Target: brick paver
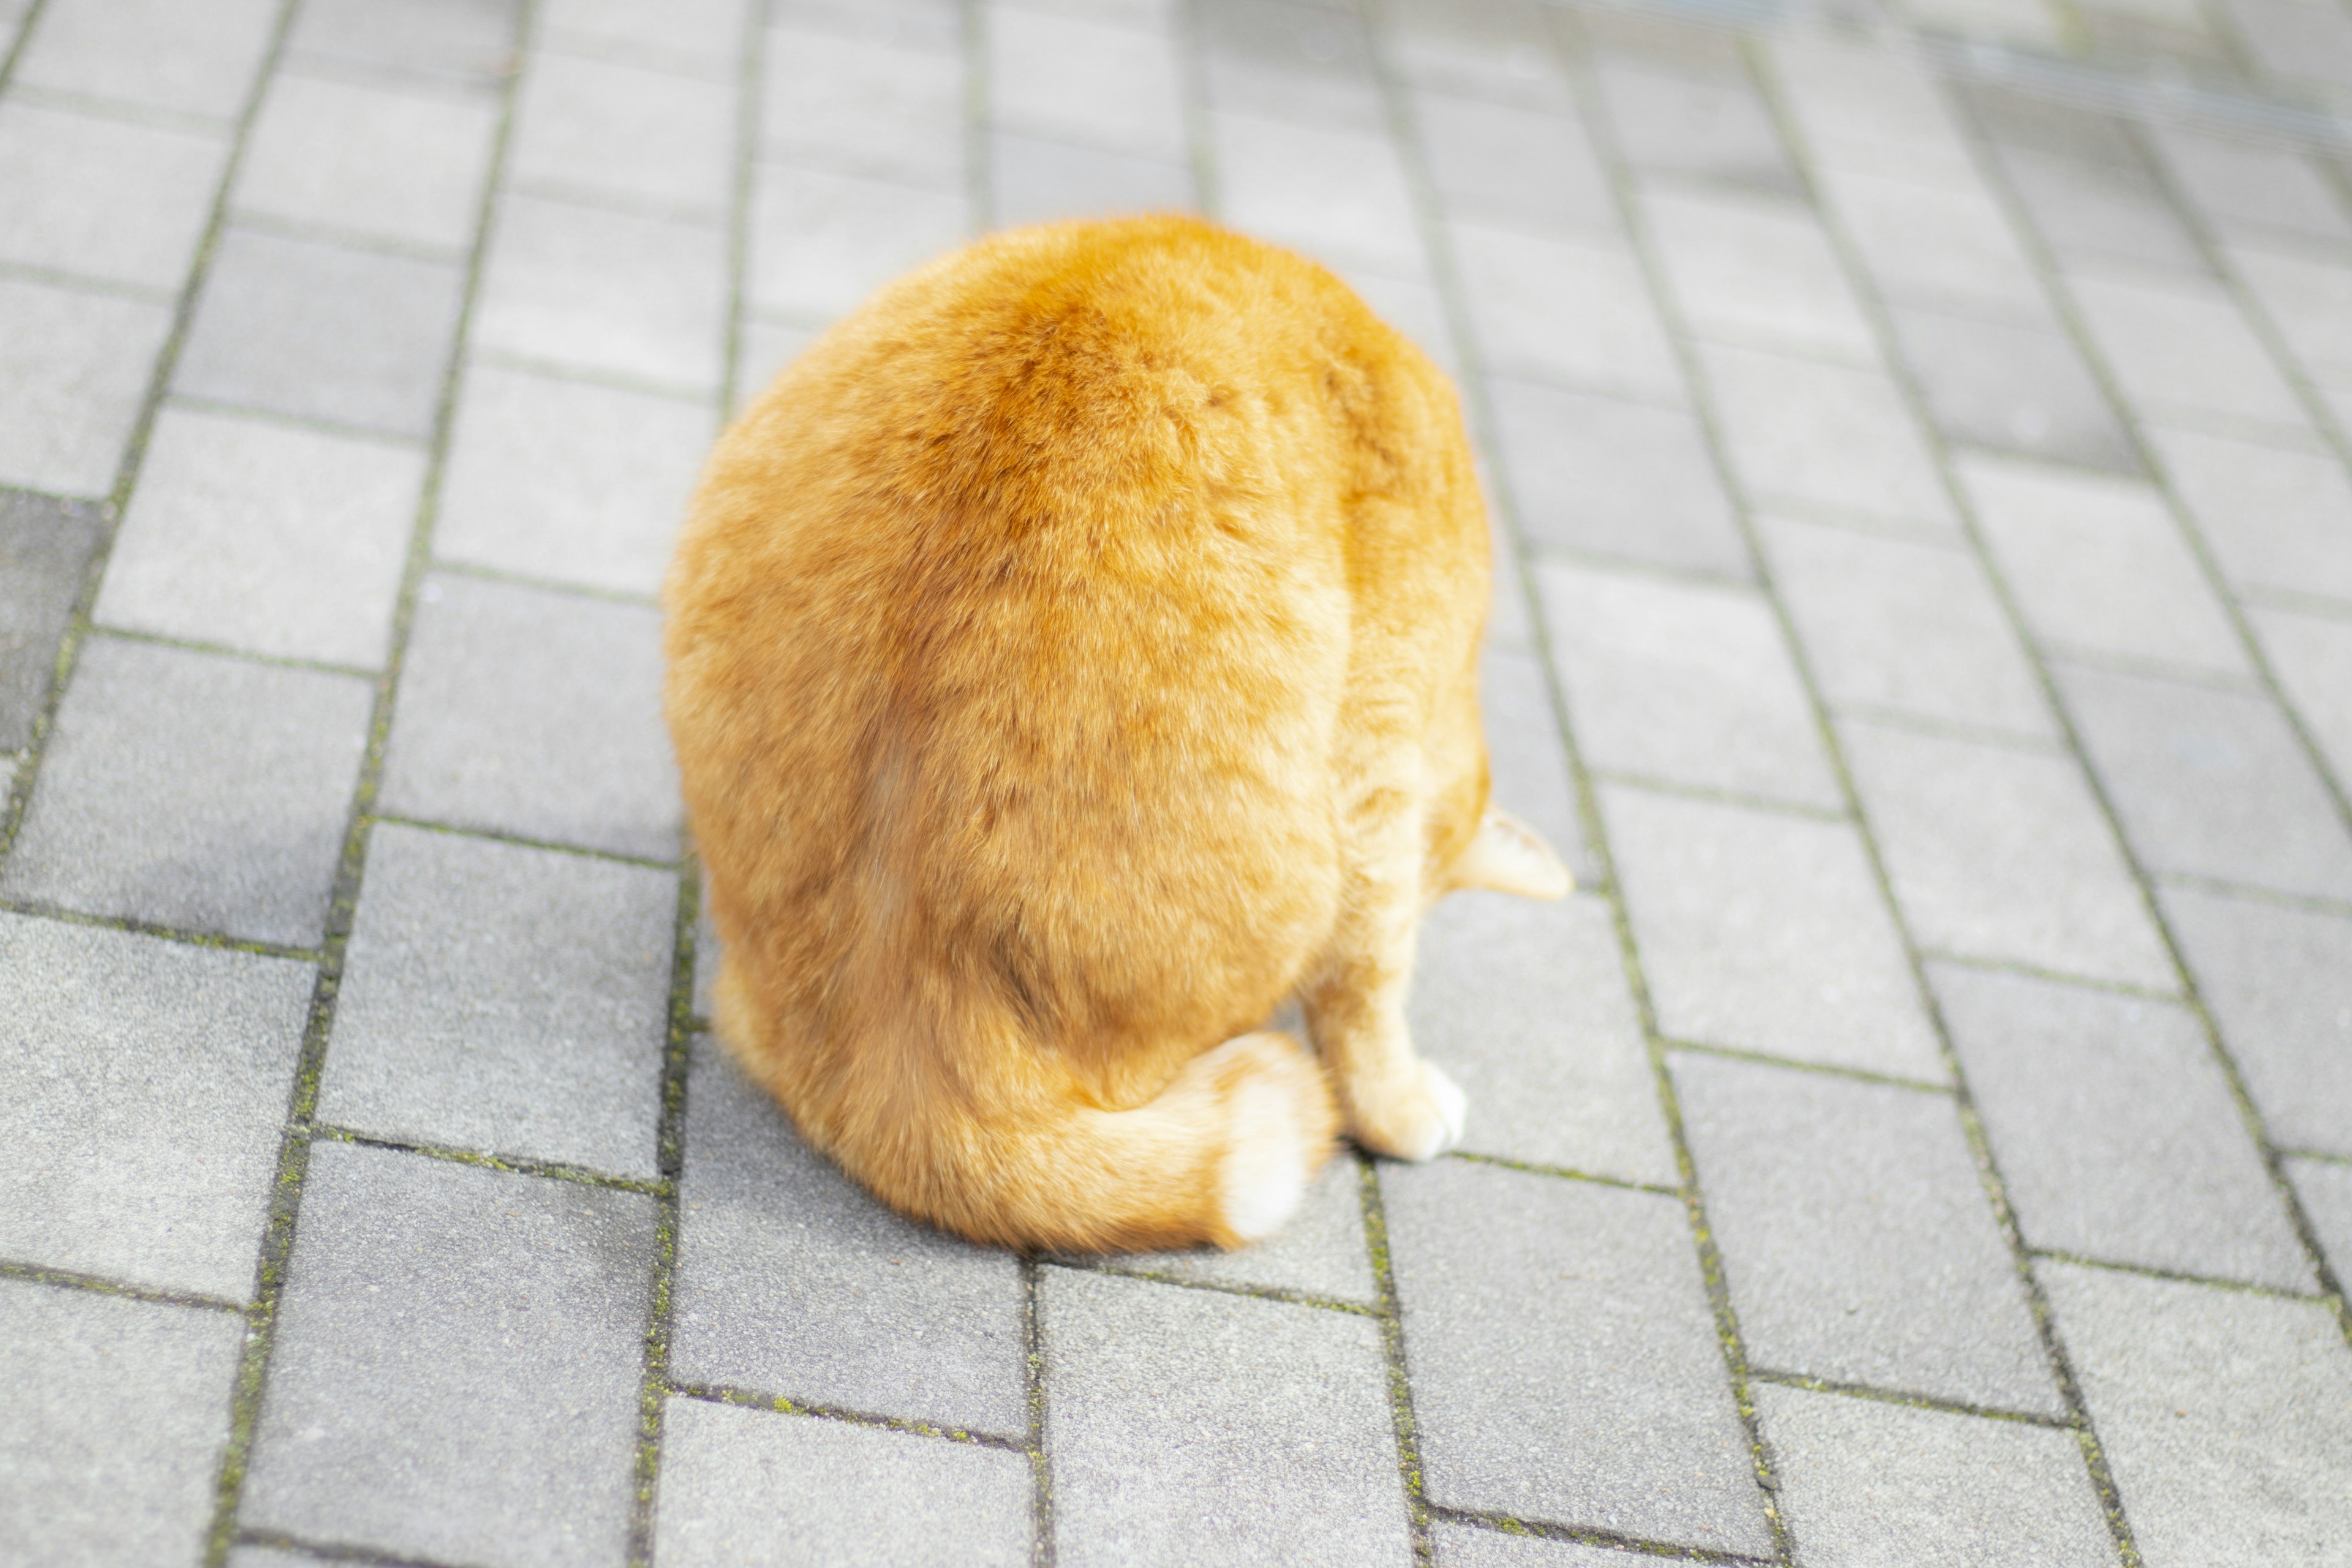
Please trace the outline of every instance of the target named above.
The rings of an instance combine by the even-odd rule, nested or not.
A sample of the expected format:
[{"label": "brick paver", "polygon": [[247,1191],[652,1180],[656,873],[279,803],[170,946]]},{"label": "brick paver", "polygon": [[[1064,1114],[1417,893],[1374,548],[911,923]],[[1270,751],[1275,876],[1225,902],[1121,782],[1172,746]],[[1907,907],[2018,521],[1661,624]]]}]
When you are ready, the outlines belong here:
[{"label": "brick paver", "polygon": [[[0,0],[0,1562],[149,1565],[1267,1563],[1594,1568],[1695,1552],[1717,1563],[2327,1564],[2352,1552],[2352,13],[2338,0],[1866,0],[1822,7],[1562,0]],[[1497,798],[1559,843],[1580,886],[1555,907],[1465,895],[1426,924],[1412,1027],[1472,1095],[1465,1151],[1426,1168],[1338,1159],[1287,1233],[1244,1254],[1022,1260],[911,1226],[865,1198],[708,1041],[712,953],[657,714],[657,586],[686,491],[722,419],[871,287],[971,235],[1033,218],[1192,205],[1323,258],[1457,378],[1488,480],[1499,552],[1485,685]]]}]

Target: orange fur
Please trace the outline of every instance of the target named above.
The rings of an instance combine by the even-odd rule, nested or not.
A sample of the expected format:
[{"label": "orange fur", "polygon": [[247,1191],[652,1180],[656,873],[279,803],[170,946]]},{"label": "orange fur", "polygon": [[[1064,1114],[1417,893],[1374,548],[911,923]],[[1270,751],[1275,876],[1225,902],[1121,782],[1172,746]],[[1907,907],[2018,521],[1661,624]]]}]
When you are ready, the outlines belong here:
[{"label": "orange fur", "polygon": [[[1488,586],[1487,532],[1456,404],[1445,379],[1327,272],[1292,255],[1187,218],[1053,225],[992,237],[893,283],[814,344],[720,441],[696,499],[666,588],[668,716],[724,955],[717,1028],[811,1140],[892,1206],[975,1239],[1028,1248],[1120,1249],[1251,1240],[1282,1218],[1344,1124],[1370,1148],[1419,1158],[1458,1133],[1459,1096],[1413,1056],[1402,1018],[1414,922],[1461,866],[1489,884],[1556,894],[1566,881],[1539,843],[1480,833],[1488,784],[1475,700],[1476,647]],[[1320,1062],[1286,1034],[1250,1032],[1288,994],[1302,998]]]}]

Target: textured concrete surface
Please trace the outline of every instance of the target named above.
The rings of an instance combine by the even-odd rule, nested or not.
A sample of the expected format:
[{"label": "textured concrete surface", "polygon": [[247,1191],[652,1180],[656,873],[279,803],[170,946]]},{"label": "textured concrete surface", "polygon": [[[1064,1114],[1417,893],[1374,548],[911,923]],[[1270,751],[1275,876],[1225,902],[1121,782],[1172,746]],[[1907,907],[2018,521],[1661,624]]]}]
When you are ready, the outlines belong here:
[{"label": "textured concrete surface", "polygon": [[[2336,1563],[2352,1531],[2352,12],[2342,0],[0,0],[0,1563],[488,1568],[545,1564],[1277,1563],[1594,1568],[1690,1553],[1731,1565]],[[971,235],[1038,218],[1192,206],[1322,258],[1457,381],[1498,546],[1484,685],[1496,799],[1559,843],[1580,889],[1556,907],[1465,895],[1425,922],[1410,1023],[1471,1095],[1465,1151],[1427,1168],[1339,1158],[1286,1233],[1243,1254],[1024,1259],[950,1241],[884,1211],[816,1153],[708,1038],[716,963],[658,712],[658,580],[709,440],[793,354],[878,283]]]}]

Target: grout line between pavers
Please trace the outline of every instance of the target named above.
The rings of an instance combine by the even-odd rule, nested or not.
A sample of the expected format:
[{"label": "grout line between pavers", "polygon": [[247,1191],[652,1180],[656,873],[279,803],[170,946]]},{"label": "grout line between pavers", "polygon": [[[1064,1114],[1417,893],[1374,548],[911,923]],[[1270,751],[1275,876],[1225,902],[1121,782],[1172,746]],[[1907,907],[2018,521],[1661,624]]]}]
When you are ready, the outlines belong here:
[{"label": "grout line between pavers", "polygon": [[190,411],[302,430],[349,440],[358,440],[400,451],[425,454],[428,445],[426,439],[375,428],[339,422],[312,415],[296,413],[167,389],[163,401],[164,411]]},{"label": "grout line between pavers", "polygon": [[1746,810],[1832,823],[1849,823],[1854,818],[1852,807],[1830,807],[1704,784],[1695,784],[1654,775],[1601,766],[1587,770],[1597,785],[1609,785]]},{"label": "grout line between pavers", "polygon": [[1879,1385],[1822,1378],[1805,1373],[1754,1367],[1750,1375],[1761,1383],[1971,1417],[2005,1421],[2073,1432],[2080,1429],[2075,1418],[1974,1404],[1907,1390],[1887,1388]]},{"label": "grout line between pavers", "polygon": [[682,860],[666,860],[632,855],[574,843],[532,837],[503,830],[398,815],[372,812],[366,815],[368,823],[395,826],[453,837],[467,838],[553,853],[606,863],[680,874],[688,864]]},{"label": "grout line between pavers", "polygon": [[[257,1259],[255,1300],[230,1403],[229,1432],[217,1473],[204,1568],[222,1568],[238,1534],[236,1521],[268,1379],[278,1305],[282,1298],[305,1181],[319,1089],[364,867],[374,803],[445,474],[465,354],[494,226],[497,195],[511,139],[520,67],[499,88],[500,108],[483,181],[457,316],[450,331],[425,475],[404,563],[384,668],[377,678],[363,752],[334,878],[318,973],[282,1132],[267,1229]],[[199,258],[209,260],[226,205],[226,197],[255,110],[282,58],[298,0],[285,0],[225,178],[222,201]],[[519,0],[516,59],[522,60],[536,20],[537,0]],[[158,398],[184,335],[184,317],[158,371]],[[139,435],[142,447],[154,415],[152,399]],[[135,469],[136,447],[123,480],[124,492]],[[204,270],[201,260],[190,297]]]},{"label": "grout line between pavers", "polygon": [[645,608],[659,609],[657,592],[634,592],[529,574],[436,555],[428,564],[434,574],[461,577],[574,598]]},{"label": "grout line between pavers", "polygon": [[0,93],[5,93],[12,84],[18,63],[28,48],[29,42],[47,7],[47,0],[31,0],[25,11],[16,20],[16,31],[5,54],[0,54]]},{"label": "grout line between pavers", "polygon": [[[170,306],[179,298],[180,289],[141,284],[25,261],[0,260],[0,278],[26,281],[70,291]],[[9,95],[12,101],[22,97],[21,91]]]},{"label": "grout line between pavers", "polygon": [[1019,1263],[1022,1300],[1025,1426],[1021,1449],[1029,1462],[1032,1486],[1031,1514],[1033,1535],[1030,1557],[1034,1568],[1054,1568],[1058,1548],[1055,1527],[1051,1459],[1046,1445],[1047,1370],[1043,1317],[1042,1267],[1034,1258],[1023,1257]]},{"label": "grout line between pavers", "polygon": [[0,1258],[0,1278],[79,1292],[114,1297],[143,1302],[180,1306],[246,1316],[247,1304],[205,1293],[141,1285],[96,1274]]},{"label": "grout line between pavers", "polygon": [[1896,730],[2043,757],[2072,756],[2061,742],[2050,738],[1916,713],[1867,702],[1841,702],[1831,705],[1832,720]]},{"label": "grout line between pavers", "polygon": [[1486,1153],[1457,1149],[1446,1152],[1442,1158],[1465,1163],[1505,1168],[1553,1178],[1672,1197],[1681,1196],[1680,1187]]},{"label": "grout line between pavers", "polygon": [[667,1384],[669,1392],[679,1397],[890,1431],[1015,1453],[1025,1452],[1025,1439],[931,1422],[798,1400],[735,1385],[682,1382]]},{"label": "grout line between pavers", "polygon": [[[612,187],[541,177],[518,179],[509,184],[504,194],[563,206],[627,216],[681,227],[707,230],[725,227],[725,219],[708,207],[672,205]],[[705,79],[704,86],[716,86]]]},{"label": "grout line between pavers", "polygon": [[363,1564],[370,1568],[473,1568],[472,1564],[390,1552],[356,1543],[312,1539],[276,1531],[239,1530],[231,1544],[296,1552],[322,1562]]},{"label": "grout line between pavers", "polygon": [[205,639],[189,637],[100,622],[93,618],[89,628],[89,636],[228,658],[270,667],[373,681],[379,671],[363,667],[295,656],[265,653]]},{"label": "grout line between pavers", "polygon": [[1686,1562],[1738,1568],[1772,1563],[1777,1560],[1633,1536],[1600,1527],[1528,1519],[1502,1512],[1433,1506],[1429,1510],[1433,1520],[1501,1534],[1593,1546],[1657,1560]]},{"label": "grout line between pavers", "polygon": [[378,1133],[314,1119],[309,1128],[310,1142],[329,1142],[408,1154],[451,1163],[656,1197],[672,1195],[671,1182],[620,1175],[586,1166],[494,1151],[467,1149]]},{"label": "grout line between pavers", "polygon": [[665,381],[604,366],[547,359],[488,344],[468,344],[467,369],[491,368],[552,380],[606,388],[688,405],[711,407],[719,402],[720,389],[714,386],[696,387],[686,383]]},{"label": "grout line between pavers", "polygon": [[1962,953],[1921,945],[1918,951],[1923,961],[1983,972],[2013,974],[2074,987],[2178,1005],[2183,1000],[2179,991],[2050,968],[2019,960]]},{"label": "grout line between pavers", "polygon": [[413,260],[454,270],[463,267],[467,253],[464,246],[445,246],[315,220],[290,218],[266,211],[233,207],[228,217],[231,226],[239,231],[269,235],[305,243],[329,245],[340,249]]},{"label": "grout line between pavers", "polygon": [[2184,872],[2158,871],[2151,873],[2151,879],[2160,887],[2175,887],[2337,917],[2352,917],[2352,900],[2289,891],[2265,886]]},{"label": "grout line between pavers", "polygon": [[1412,1556],[1417,1568],[1434,1568],[1433,1517],[1421,1456],[1419,1429],[1412,1394],[1400,1298],[1396,1284],[1384,1203],[1375,1158],[1360,1160],[1358,1188],[1363,1236],[1375,1285],[1378,1322],[1388,1387],[1388,1399]]},{"label": "grout line between pavers", "polygon": [[220,933],[175,927],[131,917],[79,910],[38,900],[0,897],[0,912],[156,938],[187,945],[313,963],[320,962],[321,951]]},{"label": "grout line between pavers", "polygon": [[1835,1063],[1808,1060],[1764,1050],[1722,1046],[1661,1034],[1659,1042],[1670,1053],[1680,1052],[1748,1063],[1853,1082],[1859,1082],[1949,1099],[1954,1091],[1951,1084]]},{"label": "grout line between pavers", "polygon": [[2325,1303],[2323,1292],[2313,1289],[2297,1290],[2257,1282],[2094,1256],[2069,1250],[2042,1247],[2029,1248],[2034,1258],[2067,1265],[2270,1298]]},{"label": "grout line between pavers", "polygon": [[1038,1259],[1040,1265],[1139,1280],[1185,1289],[1226,1295],[1376,1319],[1381,1314],[1378,1306],[1285,1288],[1203,1279],[1149,1267],[1129,1267],[1111,1258],[1094,1259],[1055,1255]]},{"label": "grout line between pavers", "polygon": [[960,37],[965,70],[962,103],[965,148],[963,187],[969,208],[968,236],[985,234],[994,226],[993,196],[989,169],[993,142],[991,132],[991,83],[988,64],[985,0],[955,0],[960,25]]}]

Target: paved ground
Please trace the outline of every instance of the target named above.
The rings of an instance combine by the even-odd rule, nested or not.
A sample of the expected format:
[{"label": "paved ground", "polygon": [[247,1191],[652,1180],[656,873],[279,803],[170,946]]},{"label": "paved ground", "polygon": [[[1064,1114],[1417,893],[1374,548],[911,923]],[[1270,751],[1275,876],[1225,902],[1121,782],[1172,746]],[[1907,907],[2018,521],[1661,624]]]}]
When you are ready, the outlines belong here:
[{"label": "paved ground", "polygon": [[[1612,11],[1507,0],[1357,13],[1249,0],[780,0],[765,18],[730,0],[0,0],[0,1562],[10,1563],[1303,1563],[1594,1568],[1654,1554],[1818,1565],[2352,1563],[2352,13],[2307,0],[1922,0],[1914,14]],[[1418,1170],[1342,1162],[1289,1235],[1248,1255],[1032,1265],[908,1228],[812,1159],[697,1032],[709,963],[657,721],[655,587],[683,489],[724,408],[877,280],[973,231],[1054,212],[1191,203],[1328,258],[1461,375],[1507,548],[1492,643],[1490,721],[1501,796],[1572,848],[1587,889],[1560,907],[1459,899],[1429,929],[1417,1025],[1475,1097],[1468,1153]]]}]

